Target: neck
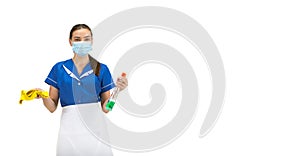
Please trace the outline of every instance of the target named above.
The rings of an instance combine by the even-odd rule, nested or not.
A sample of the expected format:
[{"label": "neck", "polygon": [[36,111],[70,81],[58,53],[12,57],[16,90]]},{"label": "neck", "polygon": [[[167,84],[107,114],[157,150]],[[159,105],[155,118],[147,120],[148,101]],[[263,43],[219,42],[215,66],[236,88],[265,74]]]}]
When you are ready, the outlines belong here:
[{"label": "neck", "polygon": [[83,64],[84,65],[88,63],[89,62],[89,58],[88,55],[82,56],[80,56],[76,54],[74,54],[73,58],[72,58],[75,64],[79,64],[82,65]]}]

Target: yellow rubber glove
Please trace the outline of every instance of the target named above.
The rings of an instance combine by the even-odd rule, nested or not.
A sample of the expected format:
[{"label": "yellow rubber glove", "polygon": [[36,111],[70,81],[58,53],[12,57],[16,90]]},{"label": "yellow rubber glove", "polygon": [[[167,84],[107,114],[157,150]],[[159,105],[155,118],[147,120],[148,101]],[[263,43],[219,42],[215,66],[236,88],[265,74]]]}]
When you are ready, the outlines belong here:
[{"label": "yellow rubber glove", "polygon": [[38,96],[43,98],[47,98],[49,97],[49,93],[47,91],[43,91],[35,89],[33,89],[28,91],[22,90],[21,92],[21,96],[19,102],[19,104],[22,104],[22,101],[25,100],[32,100],[38,97]]}]

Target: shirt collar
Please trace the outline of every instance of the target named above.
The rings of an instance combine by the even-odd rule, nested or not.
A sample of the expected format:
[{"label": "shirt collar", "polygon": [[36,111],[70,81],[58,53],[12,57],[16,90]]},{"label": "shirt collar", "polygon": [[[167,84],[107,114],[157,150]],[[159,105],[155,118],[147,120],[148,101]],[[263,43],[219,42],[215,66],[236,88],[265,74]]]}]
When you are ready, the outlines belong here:
[{"label": "shirt collar", "polygon": [[81,74],[82,75],[79,75],[76,68],[74,63],[72,59],[70,59],[65,62],[64,61],[63,67],[64,69],[68,74],[69,75],[73,78],[74,78],[79,81],[80,81],[80,79],[94,73],[92,68],[89,62],[84,68]]}]

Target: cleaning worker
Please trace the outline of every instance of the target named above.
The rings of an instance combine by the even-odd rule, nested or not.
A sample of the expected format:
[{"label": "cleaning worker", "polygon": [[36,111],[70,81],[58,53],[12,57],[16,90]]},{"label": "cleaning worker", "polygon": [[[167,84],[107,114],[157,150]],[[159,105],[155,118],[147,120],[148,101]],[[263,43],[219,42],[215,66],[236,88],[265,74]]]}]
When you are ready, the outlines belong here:
[{"label": "cleaning worker", "polygon": [[56,63],[52,68],[44,82],[50,85],[49,95],[45,94],[45,91],[41,89],[35,89],[36,93],[36,96],[41,98],[46,108],[52,113],[57,109],[59,100],[62,107],[61,121],[57,144],[57,156],[77,156],[82,155],[91,156],[102,155],[109,156],[113,155],[111,148],[108,144],[103,143],[97,136],[105,137],[107,134],[105,127],[105,123],[102,116],[109,112],[106,108],[107,101],[110,97],[110,90],[115,87],[118,87],[120,92],[128,86],[128,81],[126,77],[119,76],[115,84],[113,80],[109,68],[104,64],[99,62],[88,54],[92,50],[93,36],[91,29],[85,24],[77,24],[71,28],[69,39],[69,43],[72,48],[74,54],[72,59],[70,59]]}]

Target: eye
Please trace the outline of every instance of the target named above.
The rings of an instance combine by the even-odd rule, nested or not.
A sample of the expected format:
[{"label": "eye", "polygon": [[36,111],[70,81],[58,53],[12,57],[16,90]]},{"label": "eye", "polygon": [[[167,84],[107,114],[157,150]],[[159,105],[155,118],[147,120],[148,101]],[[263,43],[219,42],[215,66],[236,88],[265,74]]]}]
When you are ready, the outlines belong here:
[{"label": "eye", "polygon": [[89,37],[85,38],[84,37],[84,41],[91,41],[91,38]]}]

